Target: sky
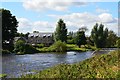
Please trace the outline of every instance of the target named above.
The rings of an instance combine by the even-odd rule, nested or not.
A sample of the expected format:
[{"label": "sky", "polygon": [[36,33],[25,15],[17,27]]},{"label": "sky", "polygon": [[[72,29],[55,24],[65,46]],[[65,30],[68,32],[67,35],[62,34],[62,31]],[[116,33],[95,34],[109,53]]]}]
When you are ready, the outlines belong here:
[{"label": "sky", "polygon": [[0,8],[3,8],[11,11],[12,15],[16,16],[17,19],[19,23],[18,24],[18,32],[26,33],[28,32],[32,33],[33,31],[46,32],[54,32],[56,28],[57,23],[59,19],[63,19],[66,24],[68,31],[72,31],[76,32],[79,28],[83,27],[87,27],[88,28],[88,32],[87,30],[86,35],[90,35],[91,30],[96,23],[101,23],[110,30],[113,30],[117,35],[118,33],[118,2],[84,2],[78,1],[80,2],[70,0],[68,1],[59,1],[51,0],[47,1],[33,0],[24,0],[22,1],[11,1],[13,2],[7,1],[2,1],[1,5],[0,3]]}]

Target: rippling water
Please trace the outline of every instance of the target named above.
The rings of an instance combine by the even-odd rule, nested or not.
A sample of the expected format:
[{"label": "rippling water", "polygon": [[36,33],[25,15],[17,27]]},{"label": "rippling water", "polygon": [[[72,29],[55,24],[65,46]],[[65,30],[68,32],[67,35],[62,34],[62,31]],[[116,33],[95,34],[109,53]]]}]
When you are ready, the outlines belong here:
[{"label": "rippling water", "polygon": [[33,72],[38,71],[45,69],[49,67],[51,67],[57,64],[64,63],[73,64],[71,63],[79,62],[88,58],[92,57],[92,51],[88,51],[86,52],[68,52],[63,54],[49,53],[40,53],[34,54],[18,55],[10,55],[2,56],[2,70],[3,70],[2,72],[9,75],[7,76],[9,77],[13,77],[11,78],[17,77],[23,74],[35,73]]}]

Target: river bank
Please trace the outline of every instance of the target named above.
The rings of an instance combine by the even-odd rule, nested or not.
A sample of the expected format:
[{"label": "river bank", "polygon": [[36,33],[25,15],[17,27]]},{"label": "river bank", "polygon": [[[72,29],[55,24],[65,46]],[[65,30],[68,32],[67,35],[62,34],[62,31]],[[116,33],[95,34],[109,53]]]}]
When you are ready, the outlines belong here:
[{"label": "river bank", "polygon": [[118,60],[118,56],[120,52],[120,49],[119,51],[115,51],[111,52],[108,54],[101,55],[97,55],[91,58],[86,60],[79,63],[73,64],[72,65],[68,64],[61,64],[56,66],[42,71],[37,74],[31,75],[33,74],[31,74],[24,76],[20,77],[23,78],[63,78],[67,79],[76,78],[120,78],[120,70],[119,72],[120,68],[119,69],[118,64],[120,64]]},{"label": "river bank", "polygon": [[7,74],[7,77],[10,78],[14,78],[19,76],[23,74],[24,75],[30,73],[36,72],[46,69],[50,67],[52,67],[56,65],[64,63],[69,64],[71,64],[82,61],[91,57],[92,57],[92,53],[93,51],[80,52],[76,52],[70,51],[71,52],[59,53],[50,53],[52,52],[48,53],[50,52],[46,53],[39,53],[19,55],[3,55],[2,58],[2,70],[3,74]]}]

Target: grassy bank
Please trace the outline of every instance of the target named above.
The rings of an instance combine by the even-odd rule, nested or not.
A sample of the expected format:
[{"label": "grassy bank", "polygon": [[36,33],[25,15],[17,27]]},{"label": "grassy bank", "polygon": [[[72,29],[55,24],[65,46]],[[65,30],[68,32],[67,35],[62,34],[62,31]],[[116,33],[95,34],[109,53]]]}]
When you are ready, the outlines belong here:
[{"label": "grassy bank", "polygon": [[71,78],[69,79],[74,78],[120,78],[120,70],[119,72],[120,68],[118,67],[118,63],[119,65],[120,63],[118,60],[118,56],[120,53],[120,49],[118,53],[118,51],[110,52],[109,54],[97,55],[91,58],[86,60],[79,63],[73,64],[72,65],[68,64],[61,64],[56,66],[42,71],[37,74],[31,75],[33,74],[25,75],[27,76],[22,76],[22,78],[66,78],[64,79]]},{"label": "grassy bank", "polygon": [[[73,44],[66,44],[66,51],[64,52],[69,51],[77,51],[81,52],[91,50],[95,50],[97,49],[93,46],[84,45],[86,46],[84,47],[79,48],[77,45]],[[56,52],[56,47],[55,49],[52,45],[52,47],[48,47],[38,48],[36,49],[39,50],[41,52]]]}]

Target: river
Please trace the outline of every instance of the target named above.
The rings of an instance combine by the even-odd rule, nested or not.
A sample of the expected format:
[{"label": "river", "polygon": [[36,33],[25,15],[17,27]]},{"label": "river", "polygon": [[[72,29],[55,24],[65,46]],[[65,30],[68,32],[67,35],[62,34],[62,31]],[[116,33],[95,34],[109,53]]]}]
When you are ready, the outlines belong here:
[{"label": "river", "polygon": [[5,74],[7,74],[7,77],[10,78],[14,78],[18,77],[23,74],[35,73],[36,71],[40,71],[44,69],[46,69],[53,66],[58,64],[65,63],[70,64],[82,61],[89,58],[93,56],[92,53],[94,51],[80,52],[76,52],[70,51],[72,52],[67,52],[63,54],[51,53],[41,53],[33,54],[17,55],[6,55],[2,56],[2,72]]}]

